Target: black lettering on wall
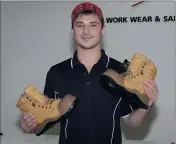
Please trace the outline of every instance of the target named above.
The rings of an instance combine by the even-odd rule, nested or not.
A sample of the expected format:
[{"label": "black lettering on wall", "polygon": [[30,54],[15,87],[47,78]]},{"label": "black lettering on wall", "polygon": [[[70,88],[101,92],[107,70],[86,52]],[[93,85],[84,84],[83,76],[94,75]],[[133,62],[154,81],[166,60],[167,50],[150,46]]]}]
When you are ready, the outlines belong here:
[{"label": "black lettering on wall", "polygon": [[[154,22],[161,22],[160,16],[152,16],[154,17],[150,16],[133,16],[131,17],[127,18],[129,17],[107,17],[106,20],[107,23],[126,23],[128,22],[128,18],[129,20],[129,22],[134,23],[143,23],[141,22],[146,23],[148,23],[153,21]],[[175,22],[176,18],[176,16],[174,15],[170,16],[163,16],[162,22]]]},{"label": "black lettering on wall", "polygon": [[174,22],[175,20],[175,16],[164,16],[163,19],[164,22]]},{"label": "black lettering on wall", "polygon": [[141,17],[139,16],[137,17],[130,17],[131,22],[152,22],[152,16],[145,16]]},{"label": "black lettering on wall", "polygon": [[106,19],[107,23],[127,23],[128,21],[127,22],[127,17],[109,17],[107,18]]}]

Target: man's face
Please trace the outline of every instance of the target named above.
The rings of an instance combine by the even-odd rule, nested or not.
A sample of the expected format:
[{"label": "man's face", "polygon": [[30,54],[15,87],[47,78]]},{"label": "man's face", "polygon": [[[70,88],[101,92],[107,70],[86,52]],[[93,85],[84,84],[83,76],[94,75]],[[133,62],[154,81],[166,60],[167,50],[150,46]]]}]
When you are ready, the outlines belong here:
[{"label": "man's face", "polygon": [[78,16],[78,17],[74,22],[73,27],[73,31],[74,37],[78,46],[85,49],[91,49],[98,45],[100,43],[103,32],[103,31],[102,27],[101,22],[98,16],[93,14],[89,14],[91,15],[82,15]]}]

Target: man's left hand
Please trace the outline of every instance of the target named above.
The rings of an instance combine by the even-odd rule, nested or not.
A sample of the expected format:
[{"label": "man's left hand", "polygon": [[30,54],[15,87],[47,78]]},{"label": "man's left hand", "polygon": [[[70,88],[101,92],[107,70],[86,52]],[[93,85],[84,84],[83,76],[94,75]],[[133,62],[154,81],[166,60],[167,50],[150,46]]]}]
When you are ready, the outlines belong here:
[{"label": "man's left hand", "polygon": [[156,84],[154,81],[155,80],[147,80],[149,81],[145,81],[144,84],[144,90],[147,97],[149,98],[148,105],[150,107],[155,103],[157,99],[159,94],[157,85]]}]

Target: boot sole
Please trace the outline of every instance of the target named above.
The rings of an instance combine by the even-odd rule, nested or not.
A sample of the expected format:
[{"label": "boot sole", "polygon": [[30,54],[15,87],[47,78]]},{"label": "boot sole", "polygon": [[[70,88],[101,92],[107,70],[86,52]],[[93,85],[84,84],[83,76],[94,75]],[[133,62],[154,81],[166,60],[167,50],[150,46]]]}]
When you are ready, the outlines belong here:
[{"label": "boot sole", "polygon": [[133,96],[129,96],[128,98],[131,103],[135,104],[134,106],[135,108],[135,106],[139,108],[148,109],[148,107],[146,103],[145,102],[147,101],[145,97],[141,95],[138,91],[134,90],[131,90],[127,89],[123,86],[108,75],[104,74],[100,76],[100,83],[101,87],[109,93],[115,96],[117,96],[119,92],[124,94],[124,95],[128,96],[130,92],[131,93],[135,95]]},{"label": "boot sole", "polygon": [[[63,117],[68,117],[68,116],[76,105],[78,101],[78,99],[75,99],[77,98],[72,96],[72,97],[69,102],[69,103],[63,105],[63,107],[58,107],[63,110],[60,111],[59,109],[60,113],[62,114],[58,117],[60,118],[56,117],[51,119],[49,119],[43,122],[41,126],[40,125],[40,130],[38,130],[38,133],[37,131],[36,136],[40,136],[41,135],[46,131],[45,128],[47,124],[54,122],[57,122],[55,123],[59,122],[59,120]],[[72,95],[68,95],[68,97],[67,96],[67,95],[62,99],[61,100],[61,101],[59,105],[63,103],[64,103],[64,100],[66,103],[66,99],[68,100],[67,98],[69,97]]]}]

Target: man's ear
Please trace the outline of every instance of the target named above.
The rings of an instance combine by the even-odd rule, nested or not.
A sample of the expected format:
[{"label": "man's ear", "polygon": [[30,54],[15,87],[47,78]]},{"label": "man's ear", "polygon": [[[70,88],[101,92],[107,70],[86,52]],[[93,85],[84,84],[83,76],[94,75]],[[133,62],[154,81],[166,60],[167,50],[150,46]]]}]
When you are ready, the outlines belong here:
[{"label": "man's ear", "polygon": [[103,26],[102,31],[102,35],[104,35],[105,31],[105,26]]},{"label": "man's ear", "polygon": [[71,31],[72,35],[74,35],[74,32],[73,27]]}]

